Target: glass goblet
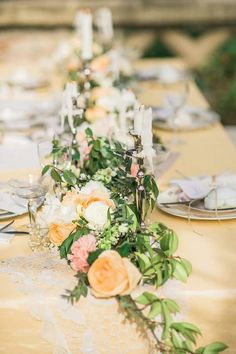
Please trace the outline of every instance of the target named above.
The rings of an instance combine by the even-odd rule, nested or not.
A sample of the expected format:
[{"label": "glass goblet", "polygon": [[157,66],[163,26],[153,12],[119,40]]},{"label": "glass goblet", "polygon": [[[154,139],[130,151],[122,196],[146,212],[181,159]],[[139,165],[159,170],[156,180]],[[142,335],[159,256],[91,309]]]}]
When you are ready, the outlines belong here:
[{"label": "glass goblet", "polygon": [[43,167],[47,165],[53,165],[60,168],[66,168],[70,167],[71,161],[71,144],[69,141],[65,140],[58,140],[58,144],[56,148],[53,148],[53,144],[52,140],[43,140],[38,143],[38,154],[40,165]]},{"label": "glass goblet", "polygon": [[30,174],[23,180],[18,180],[14,182],[15,191],[15,195],[20,198],[22,199],[26,199],[27,200],[29,220],[30,222],[30,227],[35,227],[36,223],[36,216],[38,207],[43,203],[47,190],[47,186],[43,183],[43,177],[39,177],[38,175]]},{"label": "glass goblet", "polygon": [[187,82],[180,82],[175,89],[170,89],[169,86],[165,86],[165,90],[166,94],[165,99],[171,110],[171,113],[169,119],[170,124],[174,131],[174,133],[173,137],[171,141],[171,144],[179,144],[183,142],[177,137],[178,127],[179,127],[178,122],[178,117],[179,113],[184,106],[185,106],[189,89],[189,86]]}]

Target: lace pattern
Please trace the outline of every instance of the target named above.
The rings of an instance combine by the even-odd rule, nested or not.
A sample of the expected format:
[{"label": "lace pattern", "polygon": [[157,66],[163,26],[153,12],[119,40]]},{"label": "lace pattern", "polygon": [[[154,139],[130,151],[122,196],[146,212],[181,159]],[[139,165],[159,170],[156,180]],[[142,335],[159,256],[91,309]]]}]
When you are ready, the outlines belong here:
[{"label": "lace pattern", "polygon": [[[27,256],[13,258],[2,262],[1,263],[0,273],[7,274],[16,285],[18,291],[25,294],[27,307],[31,315],[38,320],[42,321],[42,337],[52,345],[52,354],[59,354],[144,354],[153,353],[149,345],[147,338],[141,337],[137,332],[135,325],[125,322],[122,314],[118,312],[118,304],[114,298],[108,299],[96,299],[90,294],[85,298],[81,298],[79,302],[73,306],[60,296],[66,292],[64,290],[73,288],[75,281],[72,270],[68,266],[65,260],[61,260],[56,252],[51,254],[38,253]],[[171,286],[165,287],[160,294],[160,296],[167,296],[177,298],[179,293],[179,287],[176,282],[172,282]],[[138,290],[136,295],[146,289],[142,288]]]}]

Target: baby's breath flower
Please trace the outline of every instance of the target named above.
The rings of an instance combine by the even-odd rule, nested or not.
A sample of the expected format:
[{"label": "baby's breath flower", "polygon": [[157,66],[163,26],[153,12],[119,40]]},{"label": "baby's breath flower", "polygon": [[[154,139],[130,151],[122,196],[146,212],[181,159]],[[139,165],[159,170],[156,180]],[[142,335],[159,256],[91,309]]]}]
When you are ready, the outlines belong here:
[{"label": "baby's breath flower", "polygon": [[128,225],[126,224],[122,224],[118,227],[118,231],[121,233],[126,233],[128,230]]}]

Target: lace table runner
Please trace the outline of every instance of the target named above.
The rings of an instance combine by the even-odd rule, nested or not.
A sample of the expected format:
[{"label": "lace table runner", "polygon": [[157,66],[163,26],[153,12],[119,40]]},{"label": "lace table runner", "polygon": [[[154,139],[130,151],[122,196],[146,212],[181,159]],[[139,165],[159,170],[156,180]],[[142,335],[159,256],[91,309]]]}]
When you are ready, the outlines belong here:
[{"label": "lace table runner", "polygon": [[[14,258],[1,262],[0,273],[8,275],[16,285],[18,291],[24,294],[29,312],[36,319],[42,321],[42,337],[52,344],[52,354],[144,354],[153,353],[149,341],[138,333],[135,325],[124,321],[124,315],[118,311],[118,305],[115,299],[96,299],[92,295],[88,294],[87,298],[81,298],[79,302],[73,306],[60,296],[65,293],[65,289],[72,289],[76,281],[72,272],[65,261],[60,259],[58,253],[50,254],[38,253],[32,255]],[[166,297],[179,297],[180,292],[179,287],[175,282],[171,282],[171,286],[165,287],[164,291]]]}]

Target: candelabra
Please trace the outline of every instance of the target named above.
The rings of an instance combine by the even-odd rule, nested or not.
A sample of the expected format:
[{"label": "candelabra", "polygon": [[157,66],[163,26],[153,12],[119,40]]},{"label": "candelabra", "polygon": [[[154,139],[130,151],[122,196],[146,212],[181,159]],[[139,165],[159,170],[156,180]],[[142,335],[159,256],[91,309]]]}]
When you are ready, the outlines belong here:
[{"label": "candelabra", "polygon": [[136,201],[136,206],[139,214],[140,220],[140,225],[142,229],[145,228],[144,218],[145,212],[144,207],[145,209],[145,198],[146,196],[144,184],[144,179],[145,175],[144,168],[144,157],[140,155],[143,149],[141,138],[141,136],[136,134],[134,131],[129,132],[132,137],[134,141],[134,149],[129,150],[128,152],[134,159],[135,157],[138,167],[138,171],[136,176],[137,180]]}]

